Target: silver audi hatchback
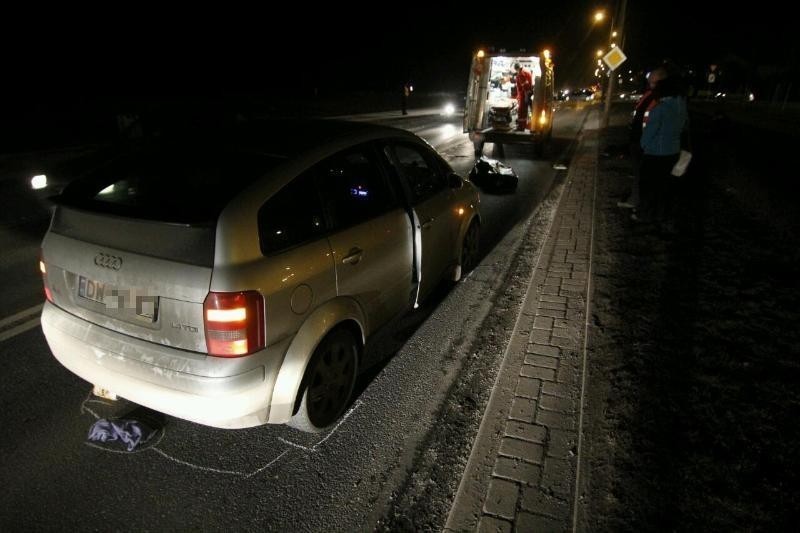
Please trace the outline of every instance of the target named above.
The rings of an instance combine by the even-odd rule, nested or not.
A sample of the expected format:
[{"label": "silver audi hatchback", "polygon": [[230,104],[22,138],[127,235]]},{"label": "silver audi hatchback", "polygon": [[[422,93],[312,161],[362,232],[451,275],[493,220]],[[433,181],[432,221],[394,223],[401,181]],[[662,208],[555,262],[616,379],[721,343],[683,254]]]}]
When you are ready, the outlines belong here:
[{"label": "silver audi hatchback", "polygon": [[457,280],[476,264],[480,221],[478,192],[455,173],[430,145],[411,133],[387,127],[331,121],[268,121],[147,141],[67,186],[60,196],[42,246],[41,267],[47,300],[42,313],[42,328],[53,354],[68,369],[93,385],[100,395],[115,395],[173,416],[216,427],[237,428],[285,422],[305,431],[319,431],[333,424],[348,406],[365,347],[377,329],[416,306],[443,279]]}]

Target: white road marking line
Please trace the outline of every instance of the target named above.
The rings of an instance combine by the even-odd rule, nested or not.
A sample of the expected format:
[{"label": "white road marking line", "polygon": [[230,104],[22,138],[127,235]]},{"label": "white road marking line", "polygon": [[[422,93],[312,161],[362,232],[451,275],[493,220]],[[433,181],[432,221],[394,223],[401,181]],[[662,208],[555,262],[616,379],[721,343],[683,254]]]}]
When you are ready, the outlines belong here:
[{"label": "white road marking line", "polygon": [[35,327],[37,327],[40,323],[40,317],[36,317],[7,331],[0,334],[0,342],[4,341],[27,331]]},{"label": "white road marking line", "polygon": [[6,318],[0,319],[0,328],[2,328],[9,324],[22,320],[22,319],[35,314],[40,313],[43,307],[44,303],[42,303],[19,312]]}]

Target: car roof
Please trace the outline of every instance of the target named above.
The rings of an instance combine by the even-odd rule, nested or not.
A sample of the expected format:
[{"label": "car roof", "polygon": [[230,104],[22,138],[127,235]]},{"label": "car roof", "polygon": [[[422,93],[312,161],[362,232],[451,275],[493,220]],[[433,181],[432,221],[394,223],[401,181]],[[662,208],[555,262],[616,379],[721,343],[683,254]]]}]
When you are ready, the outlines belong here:
[{"label": "car roof", "polygon": [[400,137],[416,138],[413,134],[399,129],[366,123],[329,119],[258,119],[232,123],[186,124],[171,130],[154,139],[147,140],[143,145],[153,147],[176,145],[186,149],[208,146],[223,149],[247,150],[277,158],[290,159],[306,152],[327,144],[348,145],[384,137]]},{"label": "car roof", "polygon": [[[269,195],[308,167],[326,156],[370,140],[393,138],[421,141],[417,136],[404,130],[364,123],[319,119],[270,119],[224,123],[220,122],[186,123],[157,131],[113,154],[103,163],[67,185],[59,199],[60,204],[87,209],[105,209],[117,214],[163,220],[187,210],[178,208],[186,203],[187,195],[193,197],[194,213],[180,215],[189,221],[213,219],[220,210],[237,195],[256,187]],[[132,178],[137,184],[136,205],[128,205],[133,198],[129,193],[118,199],[116,193],[101,195],[109,186],[127,179],[124,186],[130,188]],[[155,206],[149,210],[147,202]]]}]

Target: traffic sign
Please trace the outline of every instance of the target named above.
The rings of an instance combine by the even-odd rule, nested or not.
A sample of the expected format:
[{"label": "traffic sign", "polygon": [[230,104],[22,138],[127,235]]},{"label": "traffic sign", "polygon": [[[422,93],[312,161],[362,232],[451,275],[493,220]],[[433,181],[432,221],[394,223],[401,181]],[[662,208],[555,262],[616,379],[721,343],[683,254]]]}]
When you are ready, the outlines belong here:
[{"label": "traffic sign", "polygon": [[611,71],[616,70],[621,64],[625,62],[627,58],[623,52],[619,47],[614,47],[602,58]]}]

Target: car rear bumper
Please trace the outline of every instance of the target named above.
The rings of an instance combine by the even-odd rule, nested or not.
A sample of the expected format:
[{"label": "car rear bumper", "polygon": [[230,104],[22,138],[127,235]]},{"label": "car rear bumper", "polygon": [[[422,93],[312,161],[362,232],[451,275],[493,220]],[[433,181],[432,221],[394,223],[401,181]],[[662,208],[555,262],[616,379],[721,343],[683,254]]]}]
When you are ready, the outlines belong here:
[{"label": "car rear bumper", "polygon": [[[41,320],[43,331],[53,354],[62,365],[83,379],[136,403],[173,416],[206,425],[224,428],[242,428],[266,424],[269,416],[269,402],[285,349],[284,342],[249,356],[253,364],[243,365],[241,359],[224,360],[187,352],[130,337],[93,324],[75,316],[48,302],[44,305]],[[209,360],[207,376],[199,372],[203,359]],[[182,363],[187,361],[191,357],[191,363],[182,366],[192,368],[193,374],[181,370]],[[154,362],[171,363],[162,366]]]}]

